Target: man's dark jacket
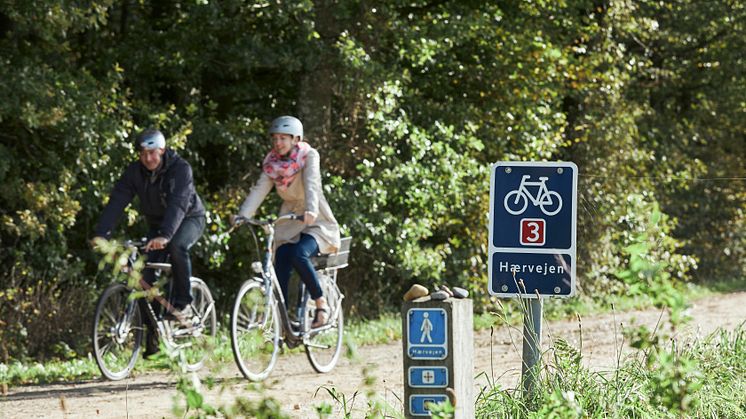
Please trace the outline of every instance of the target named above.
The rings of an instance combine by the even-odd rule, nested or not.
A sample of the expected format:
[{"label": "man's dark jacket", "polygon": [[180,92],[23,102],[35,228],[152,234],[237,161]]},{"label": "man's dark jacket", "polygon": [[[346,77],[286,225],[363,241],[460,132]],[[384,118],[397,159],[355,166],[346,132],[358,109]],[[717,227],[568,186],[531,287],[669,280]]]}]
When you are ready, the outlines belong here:
[{"label": "man's dark jacket", "polygon": [[140,198],[140,212],[145,216],[150,228],[157,231],[156,235],[170,240],[173,236],[185,217],[204,216],[205,209],[200,198],[196,192],[194,185],[191,166],[173,150],[167,149],[163,156],[161,165],[153,172],[149,171],[139,160],[129,165],[112,190],[109,201],[95,229],[95,235],[108,238],[124,210],[136,194]]}]

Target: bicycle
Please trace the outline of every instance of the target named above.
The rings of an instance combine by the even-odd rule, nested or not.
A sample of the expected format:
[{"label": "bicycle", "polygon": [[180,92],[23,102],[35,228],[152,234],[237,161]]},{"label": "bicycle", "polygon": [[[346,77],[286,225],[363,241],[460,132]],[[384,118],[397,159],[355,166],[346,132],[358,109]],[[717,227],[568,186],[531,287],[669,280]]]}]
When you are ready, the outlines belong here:
[{"label": "bicycle", "polygon": [[[186,325],[179,321],[165,320],[159,317],[145,296],[137,295],[143,293],[124,282],[115,282],[109,285],[101,295],[96,305],[92,332],[94,357],[102,375],[111,380],[120,380],[127,377],[135,366],[141,346],[143,335],[143,314],[147,317],[157,330],[153,331],[164,342],[167,350],[180,350],[187,371],[196,371],[202,367],[207,356],[207,343],[215,336],[217,329],[217,317],[215,311],[213,298],[207,285],[200,278],[190,277],[192,299],[192,318],[183,320]],[[138,241],[127,240],[124,245],[129,252],[126,264],[121,268],[124,273],[132,273],[140,252],[148,241],[143,239]],[[171,263],[145,263],[144,269],[155,269],[156,278],[171,272]],[[156,293],[154,299],[168,311],[172,309],[171,305],[167,300]],[[140,284],[146,292],[152,287],[140,278]]]},{"label": "bicycle", "polygon": [[245,281],[241,286],[234,303],[231,318],[231,340],[234,357],[242,374],[251,381],[262,381],[269,375],[275,364],[281,347],[285,345],[291,349],[303,344],[308,360],[316,372],[323,373],[331,371],[337,362],[341,352],[344,324],[342,301],[344,297],[337,285],[337,271],[347,266],[351,237],[343,238],[338,252],[330,255],[320,255],[312,258],[322,290],[330,308],[329,319],[326,325],[314,329],[310,327],[314,318],[315,302],[302,284],[299,288],[299,299],[296,309],[296,321],[291,320],[273,265],[274,224],[282,220],[302,220],[303,216],[288,214],[273,220],[263,221],[238,217],[233,228],[246,224],[262,227],[265,233],[265,243],[263,260],[254,262],[251,268],[259,275]]},{"label": "bicycle", "polygon": [[[523,175],[518,189],[512,191],[506,194],[504,200],[504,207],[509,214],[516,215],[521,215],[527,208],[529,201],[535,206],[538,206],[545,215],[552,216],[558,213],[562,207],[562,199],[559,193],[549,190],[546,185],[547,177],[539,177],[539,181],[529,182],[531,175]],[[528,187],[538,187],[536,196],[533,196]]]}]

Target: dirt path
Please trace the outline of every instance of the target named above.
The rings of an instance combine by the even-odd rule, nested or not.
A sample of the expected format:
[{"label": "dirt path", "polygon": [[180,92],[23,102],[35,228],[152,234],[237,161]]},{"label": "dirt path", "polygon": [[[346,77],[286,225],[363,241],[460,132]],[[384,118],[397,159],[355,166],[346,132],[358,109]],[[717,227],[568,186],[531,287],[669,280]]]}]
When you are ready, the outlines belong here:
[{"label": "dirt path", "polygon": [[[359,394],[354,402],[354,417],[362,417],[366,406],[364,380],[366,369],[374,378],[372,387],[378,396],[397,409],[402,410],[401,399],[403,395],[402,349],[401,341],[390,344],[362,347],[357,350],[357,361],[343,358],[332,373],[322,375],[314,373],[303,354],[281,357],[267,382],[264,394],[276,398],[288,415],[299,418],[316,418],[315,407],[325,402],[335,406],[334,418],[342,416],[339,404],[335,402],[321,386],[335,389],[349,399],[359,390]],[[170,417],[173,403],[175,378],[166,374],[149,374],[118,382],[96,381],[80,383],[11,388],[8,395],[0,398],[0,418],[139,418]],[[661,313],[655,309],[602,315],[580,320],[552,322],[544,325],[544,348],[549,347],[553,339],[562,338],[579,348],[581,340],[584,363],[598,370],[613,370],[619,357],[631,351],[622,345],[621,325],[644,324],[653,327],[660,321]],[[506,327],[475,333],[475,371],[477,392],[491,381],[514,388],[519,382],[521,355],[521,330]],[[690,313],[694,320],[679,332],[679,337],[687,339],[708,334],[720,327],[733,329],[746,320],[746,292],[703,298],[694,302]],[[224,365],[217,388],[207,392],[207,399],[214,405],[227,404],[238,394],[258,398],[257,390],[250,390],[234,365]]]}]

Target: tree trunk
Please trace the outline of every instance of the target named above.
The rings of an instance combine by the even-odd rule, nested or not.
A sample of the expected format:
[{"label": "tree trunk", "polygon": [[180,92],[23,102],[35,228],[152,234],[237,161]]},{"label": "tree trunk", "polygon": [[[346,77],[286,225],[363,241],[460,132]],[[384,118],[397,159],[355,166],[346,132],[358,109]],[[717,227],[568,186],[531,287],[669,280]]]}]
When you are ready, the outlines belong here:
[{"label": "tree trunk", "polygon": [[331,137],[331,127],[332,103],[335,79],[336,79],[334,72],[336,59],[333,46],[338,36],[338,22],[333,14],[334,0],[321,0],[316,3],[315,18],[315,24],[320,36],[320,47],[321,51],[316,61],[310,62],[307,70],[301,80],[299,104],[299,115],[304,125],[304,133],[310,143],[317,148],[325,148]]}]

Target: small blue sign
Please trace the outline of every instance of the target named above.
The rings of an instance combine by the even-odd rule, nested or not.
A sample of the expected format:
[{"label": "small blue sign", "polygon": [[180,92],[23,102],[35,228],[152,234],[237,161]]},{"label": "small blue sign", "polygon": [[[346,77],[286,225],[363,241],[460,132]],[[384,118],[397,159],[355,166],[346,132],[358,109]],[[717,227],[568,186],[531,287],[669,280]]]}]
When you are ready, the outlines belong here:
[{"label": "small blue sign", "polygon": [[570,255],[562,254],[538,254],[524,253],[512,254],[495,252],[492,256],[492,277],[490,293],[495,294],[507,293],[512,294],[523,294],[527,299],[531,294],[550,295],[569,295],[572,290],[572,282],[571,275],[573,262]]},{"label": "small blue sign", "polygon": [[430,411],[427,407],[428,403],[432,403],[436,404],[445,402],[447,399],[447,395],[411,395],[409,400],[410,414],[413,416],[430,416]]},{"label": "small blue sign", "polygon": [[407,349],[408,356],[412,359],[437,360],[441,360],[447,358],[447,315],[445,310],[441,308],[412,308],[408,310],[407,319],[408,342]]},{"label": "small blue sign", "polygon": [[408,374],[408,383],[410,387],[417,388],[446,388],[448,385],[448,371],[446,367],[410,367]]},{"label": "small blue sign", "polygon": [[492,167],[490,199],[489,244],[489,294],[505,297],[535,298],[549,296],[569,297],[575,293],[577,193],[578,168],[572,162],[499,162]]}]

